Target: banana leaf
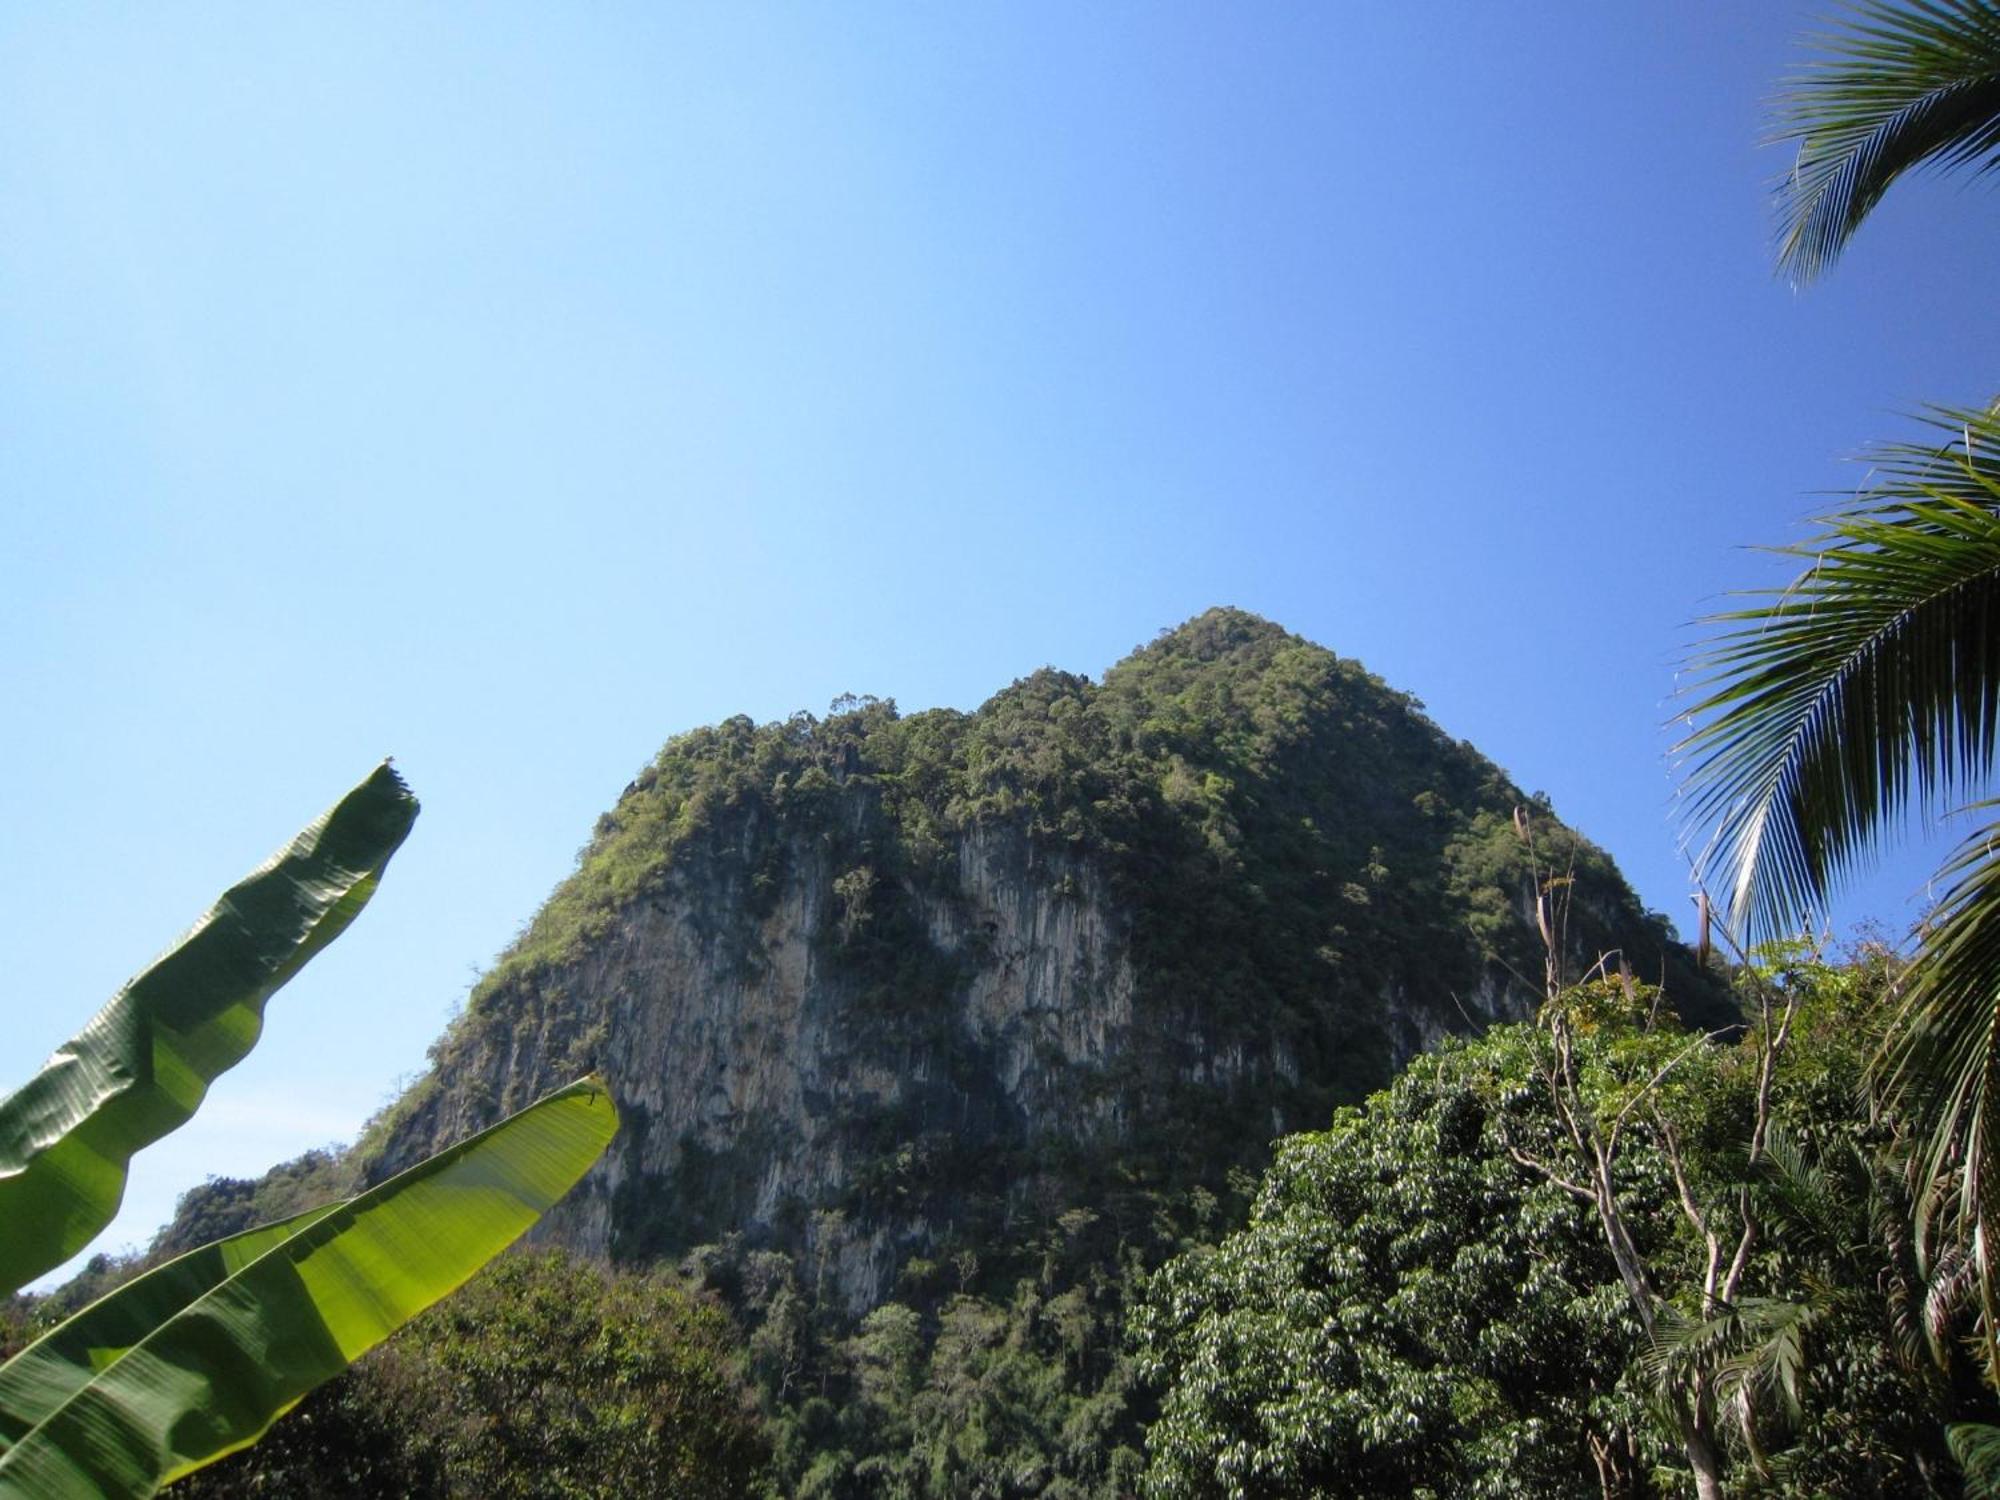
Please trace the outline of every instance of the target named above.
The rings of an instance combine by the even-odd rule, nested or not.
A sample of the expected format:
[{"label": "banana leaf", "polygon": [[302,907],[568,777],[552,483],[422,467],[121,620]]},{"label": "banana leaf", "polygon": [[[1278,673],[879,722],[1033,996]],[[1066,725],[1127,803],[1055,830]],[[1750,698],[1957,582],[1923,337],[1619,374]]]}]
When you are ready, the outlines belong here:
[{"label": "banana leaf", "polygon": [[[77,1316],[114,1339],[112,1348],[93,1347],[91,1327],[67,1336],[61,1328],[16,1358],[36,1361],[32,1379],[22,1382],[39,1420],[0,1454],[0,1500],[73,1494],[137,1497],[252,1442],[300,1398],[462,1282],[524,1232],[590,1168],[618,1127],[615,1109],[602,1081],[590,1077],[561,1089],[498,1124],[317,1217],[310,1215],[255,1258],[213,1283],[135,1344],[116,1346],[150,1306],[127,1317],[107,1307],[117,1292]],[[191,1268],[166,1278],[188,1291],[212,1274],[212,1268]],[[163,1289],[141,1290],[145,1277],[126,1288],[149,1304]]]},{"label": "banana leaf", "polygon": [[387,762],[258,869],[227,892],[181,941],[130,982],[22,1088],[0,1102],[0,1296],[72,1257],[113,1218],[122,1199],[130,1157],[188,1120],[216,1076],[239,1061],[258,1040],[267,999],[352,921],[374,892],[381,872],[412,826],[419,805]]},{"label": "banana leaf", "polygon": [[35,1427],[99,1372],[192,1302],[298,1232],[343,1206],[338,1201],[195,1248],[117,1287],[0,1365],[0,1454]]}]

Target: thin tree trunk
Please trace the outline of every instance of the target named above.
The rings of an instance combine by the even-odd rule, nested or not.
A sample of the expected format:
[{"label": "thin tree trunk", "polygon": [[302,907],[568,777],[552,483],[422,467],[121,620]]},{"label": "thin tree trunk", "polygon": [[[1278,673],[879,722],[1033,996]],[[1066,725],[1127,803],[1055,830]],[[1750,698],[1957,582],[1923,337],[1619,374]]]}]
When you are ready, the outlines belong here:
[{"label": "thin tree trunk", "polygon": [[1694,1475],[1699,1500],[1724,1500],[1725,1492],[1722,1479],[1722,1458],[1710,1435],[1693,1420],[1684,1418],[1682,1423],[1684,1448]]}]

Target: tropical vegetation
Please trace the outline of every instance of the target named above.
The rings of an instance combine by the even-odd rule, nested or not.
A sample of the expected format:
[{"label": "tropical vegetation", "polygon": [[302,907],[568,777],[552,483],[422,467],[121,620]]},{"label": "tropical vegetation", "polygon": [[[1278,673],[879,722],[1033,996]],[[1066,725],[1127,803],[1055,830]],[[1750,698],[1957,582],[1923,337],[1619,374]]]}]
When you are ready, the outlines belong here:
[{"label": "tropical vegetation", "polygon": [[[901,715],[887,700],[851,699],[774,724],[734,720],[673,739],[601,819],[576,871],[475,989],[395,1127],[358,1147],[398,1161],[444,1122],[503,1107],[550,1070],[596,1064],[632,1102],[599,1242],[622,1264],[679,1262],[736,1317],[773,1451],[764,1494],[1128,1493],[1139,1465],[1152,1396],[1136,1378],[1120,1332],[1146,1272],[1239,1219],[1277,1131],[1314,1125],[1385,1084],[1427,1034],[1530,1003],[1540,991],[1534,860],[1517,835],[1516,806],[1531,808],[1545,858],[1570,882],[1564,953],[1579,964],[1614,946],[1695,1016],[1733,1018],[1728,989],[1644,913],[1604,854],[1360,666],[1238,610],[1214,609],[1148,643],[1096,680],[1048,669],[1022,679],[973,711]],[[811,953],[809,1014],[825,1014],[823,1063],[802,1049],[709,1043],[729,1078],[802,1075],[820,1096],[808,1118],[781,1106],[709,1128],[663,1088],[656,1044],[688,1014],[734,1015],[710,988],[788,999],[771,981],[796,945]],[[967,995],[997,982],[1021,935],[995,939],[986,923],[1020,901],[1035,924],[1089,926],[1114,936],[1102,965],[1053,989],[1031,1064],[1047,1085],[1031,1102],[1009,1097],[998,1064],[1012,1044],[971,1021]],[[1066,1061],[1057,1018],[1128,981],[1135,1029],[1117,1022],[1102,1056]],[[800,1141],[837,1142],[837,1172],[800,1159]],[[698,962],[658,941],[668,922],[699,939]],[[1243,1057],[1240,1079],[1210,1077],[1211,1058]],[[872,1352],[895,1336],[892,1381]],[[961,873],[970,857],[991,883],[975,890]]]},{"label": "tropical vegetation", "polygon": [[[1912,810],[1943,811],[1991,788],[2000,698],[2000,409],[1935,409],[1916,438],[1875,449],[1868,485],[1794,548],[1795,580],[1713,621],[1688,700],[1686,809],[1721,946],[1691,956],[1628,899],[1603,856],[1363,670],[1236,611],[1212,611],[1105,674],[1035,673],[969,715],[856,698],[773,725],[738,719],[673,740],[602,820],[569,879],[474,991],[423,1085],[349,1152],[311,1154],[255,1183],[209,1182],[140,1264],[98,1260],[68,1291],[0,1309],[0,1496],[91,1487],[139,1495],[174,1477],[198,1495],[999,1497],[1554,1496],[1959,1496],[2000,1490],[2000,821],[1986,802],[1911,957],[1866,944],[1838,960],[1797,936]],[[665,1179],[624,1171],[609,1198],[611,1267],[553,1251],[502,1258],[454,1300],[422,1310],[519,1233],[597,1158],[619,1120],[591,1078],[533,1104],[495,1057],[584,1070],[617,1053],[610,1001],[586,1008],[580,975],[628,910],[681,880],[722,892],[701,939],[756,972],[756,927],[804,864],[825,872],[812,958],[851,1005],[853,1057],[884,1068],[935,1046],[946,1091],[974,1076],[939,1019],[979,955],[932,942],[964,840],[1000,828],[1066,903],[1100,879],[1129,913],[1138,1009],[1202,1000],[1206,1048],[1290,1058],[1247,1100],[1169,1081],[1109,1162],[1055,1138],[964,1138],[853,1094],[830,1123],[845,1152],[842,1192],[740,1229],[749,1161],[683,1139]],[[353,819],[335,815],[242,887],[0,1114],[0,1265],[15,1288],[81,1247],[116,1204],[130,1152],[183,1119],[254,1038],[268,994],[365,903],[415,807],[385,771]],[[1782,190],[1780,264],[1801,282],[1823,274],[1902,175],[2000,164],[2000,10],[1982,0],[1862,4],[1788,88],[1780,126],[1799,154]],[[1383,995],[1426,1017],[1498,969],[1541,995],[1534,1019],[1416,1045],[1380,1020]],[[921,1224],[893,1256],[891,1293],[856,1310],[839,1259],[857,1223]],[[484,1132],[406,1170],[401,1124],[447,1091]],[[1265,1127],[1331,1120],[1264,1153]],[[635,1106],[624,1138],[636,1152],[655,1117]]]},{"label": "tropical vegetation", "polygon": [[[1757,1028],[1722,1046],[1661,1022],[1644,988],[1600,979],[1563,992],[1576,1093],[1566,1102],[1549,1023],[1503,1026],[1422,1057],[1364,1107],[1340,1110],[1329,1131],[1286,1139],[1258,1194],[1248,1226],[1172,1262],[1153,1279],[1132,1328],[1142,1373],[1165,1391],[1148,1439],[1147,1493],[1159,1497],[1677,1495],[1698,1488],[1681,1411],[1699,1386],[1712,1406],[1717,1470],[1731,1495],[1958,1495],[1960,1478],[1945,1443],[1945,1424],[1994,1412],[1963,1343],[1973,1313],[1949,1274],[1927,1280],[1902,1222],[1907,1138],[1893,1118],[1862,1103],[1869,1056],[1895,1011],[1896,962],[1880,950],[1832,965],[1794,946],[1743,972],[1744,983],[1776,986],[1793,1025],[1782,1068],[1766,1069],[1772,1039]],[[1623,1136],[1612,1181],[1653,1310],[1637,1307],[1584,1182],[1594,1165],[1564,1115],[1574,1103]],[[1741,1286],[1724,1302],[1707,1288],[1714,1228],[1749,1213],[1759,1229]],[[1752,1170],[1745,1147],[1768,1079],[1770,1106],[1762,1160]]]},{"label": "tropical vegetation", "polygon": [[[618,1117],[601,1082],[585,1079],[362,1194],[214,1241],[147,1270],[12,1351],[0,1370],[0,1496],[143,1495],[257,1439],[279,1415],[514,1241],[585,1172],[612,1138]],[[358,915],[414,820],[417,803],[386,764],[225,896],[183,940],[126,986],[28,1085],[0,1102],[0,1287],[9,1295],[83,1246],[116,1212],[131,1155],[193,1115],[212,1080],[254,1046],[269,996]]]},{"label": "tropical vegetation", "polygon": [[[1769,935],[1812,921],[1837,883],[1878,848],[1913,806],[1934,815],[1976,798],[1992,784],[2000,661],[2000,421],[1994,410],[1937,410],[1923,438],[1877,449],[1870,483],[1803,544],[1780,550],[1803,564],[1792,583],[1712,622],[1719,632],[1699,657],[1687,740],[1690,823],[1708,832],[1702,865],[1726,896],[1725,913],[1739,932]],[[1838,256],[1893,182],[1919,168],[1986,170],[2000,161],[2000,13],[1983,0],[1863,5],[1786,92],[1780,121],[1799,158],[1782,188],[1781,264],[1803,280],[1819,274]],[[1990,1250],[2000,1229],[2000,873],[1991,803],[1972,803],[1978,824],[1940,874],[1945,896],[1919,933],[1902,1020],[1886,1039],[1881,1063],[1892,1099],[1920,1128],[1915,1224],[1927,1259],[1970,1253],[1978,1270],[1988,1377],[2000,1383],[2000,1274]]]},{"label": "tropical vegetation", "polygon": [[451,1297],[415,1319],[393,1340],[314,1393],[258,1444],[192,1476],[173,1492],[187,1497],[294,1496],[318,1500],[363,1500],[386,1495],[498,1500],[555,1495],[619,1494],[734,1500],[750,1491],[767,1458],[767,1436],[745,1382],[736,1329],[714,1300],[690,1293],[676,1276],[663,1268],[610,1270],[556,1251],[505,1256]]}]

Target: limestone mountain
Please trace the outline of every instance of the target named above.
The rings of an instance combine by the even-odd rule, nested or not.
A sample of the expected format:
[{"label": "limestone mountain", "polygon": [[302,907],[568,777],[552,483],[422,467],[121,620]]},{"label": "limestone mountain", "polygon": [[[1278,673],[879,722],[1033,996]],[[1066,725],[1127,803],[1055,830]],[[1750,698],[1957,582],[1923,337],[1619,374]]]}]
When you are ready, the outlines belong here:
[{"label": "limestone mountain", "polygon": [[1274,1135],[1324,1125],[1332,1109],[1386,1084],[1401,1061],[1443,1034],[1532,1013],[1543,975],[1535,874],[1514,822],[1526,805],[1572,966],[1614,949],[1693,1018],[1721,1015],[1728,1002],[1658,917],[1646,915],[1606,857],[1513,787],[1504,773],[1360,666],[1243,612],[1215,609],[1139,649],[1097,681],[1045,668],[969,712],[899,714],[891,700],[842,699],[829,715],[758,725],[743,717],[673,738],[601,819],[574,872],[477,987],[419,1083],[362,1153],[362,1171],[378,1179],[592,1067],[608,1077],[627,1125],[620,1141],[543,1232],[579,1248],[639,1260],[718,1242],[783,1251],[812,1270],[819,1299],[856,1315],[953,1264],[962,1283],[1006,1287],[1064,1215],[1084,1208],[1118,1244],[1137,1234],[1164,1193],[1223,1189],[1230,1169],[1261,1166]]}]

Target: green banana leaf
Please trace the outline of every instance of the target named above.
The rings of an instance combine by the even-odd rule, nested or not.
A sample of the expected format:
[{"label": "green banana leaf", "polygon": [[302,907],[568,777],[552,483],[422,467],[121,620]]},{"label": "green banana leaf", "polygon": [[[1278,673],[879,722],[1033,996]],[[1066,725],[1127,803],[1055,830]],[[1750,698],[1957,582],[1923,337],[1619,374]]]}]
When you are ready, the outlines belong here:
[{"label": "green banana leaf", "polygon": [[[590,1168],[616,1133],[616,1110],[601,1080],[589,1077],[547,1096],[519,1113],[302,1225],[198,1295],[134,1345],[93,1349],[89,1329],[67,1339],[62,1328],[17,1358],[38,1360],[28,1395],[47,1412],[0,1455],[0,1500],[75,1494],[137,1497],[252,1442],[299,1399],[464,1280],[523,1233]],[[116,1293],[78,1315],[118,1339],[129,1329],[112,1323]],[[191,1288],[212,1273],[203,1267],[167,1278]]]},{"label": "green banana leaf", "polygon": [[0,1454],[34,1428],[95,1375],[192,1302],[304,1228],[344,1206],[338,1201],[195,1248],[123,1284],[71,1317],[0,1367]]},{"label": "green banana leaf", "polygon": [[350,923],[373,893],[386,863],[410,830],[419,804],[386,762],[277,854],[225,894],[181,941],[125,986],[27,1085],[0,1102],[0,1296],[13,1291],[81,1250],[118,1211],[132,1155],[184,1123],[202,1101],[212,1080],[248,1053],[260,1034],[264,1005],[273,993]]}]

